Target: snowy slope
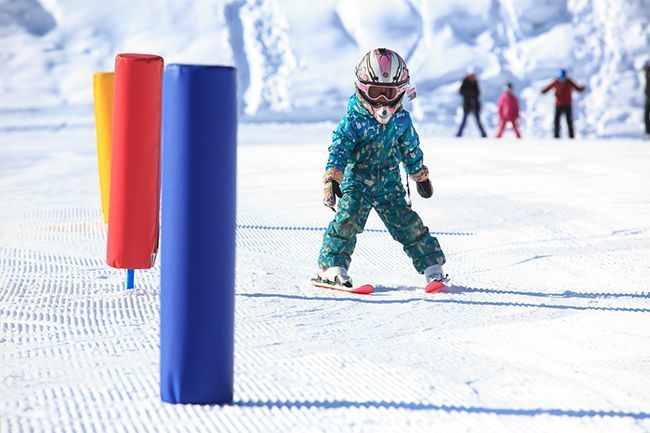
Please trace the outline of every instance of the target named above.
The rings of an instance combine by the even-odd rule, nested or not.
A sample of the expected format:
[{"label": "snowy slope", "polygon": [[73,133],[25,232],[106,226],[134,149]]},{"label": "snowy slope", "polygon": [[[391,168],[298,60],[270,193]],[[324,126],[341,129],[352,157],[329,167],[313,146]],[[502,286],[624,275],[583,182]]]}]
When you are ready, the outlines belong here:
[{"label": "snowy slope", "polygon": [[650,0],[355,0],[321,0],[307,4],[302,0],[220,0],[195,2],[175,0],[119,0],[108,2],[77,0],[1,0],[0,11],[0,96],[3,109],[91,103],[89,76],[93,71],[110,69],[116,52],[156,52],[172,62],[237,64],[240,77],[241,111],[245,120],[332,120],[339,116],[352,89],[352,68],[362,53],[375,46],[388,46],[400,52],[407,60],[420,95],[415,112],[419,121],[441,125],[447,134],[458,119],[458,83],[469,65],[480,66],[487,122],[493,124],[494,103],[506,80],[513,81],[522,98],[526,133],[547,136],[552,114],[552,96],[540,97],[539,90],[560,67],[569,69],[576,79],[588,85],[588,92],[577,100],[578,131],[584,136],[638,136],[641,129],[642,84],[640,66],[650,54]]},{"label": "snowy slope", "polygon": [[136,273],[136,291],[122,290],[124,273],[105,266],[106,230],[101,219],[93,130],[77,126],[0,131],[0,433],[83,431],[158,432],[421,432],[532,433],[565,432],[642,433],[650,430],[650,238],[649,147],[642,141],[578,141],[571,146],[550,140],[448,141],[422,134],[424,157],[439,164],[433,179],[437,191],[431,201],[414,197],[414,207],[443,244],[454,286],[450,292],[427,297],[421,289],[423,282],[374,213],[359,240],[350,272],[357,281],[377,284],[377,295],[364,297],[312,289],[305,282],[314,272],[323,231],[333,214],[320,203],[320,175],[325,155],[323,142],[333,124],[245,125],[240,129],[237,252],[235,402],[227,406],[173,406],[159,402],[159,268]]}]

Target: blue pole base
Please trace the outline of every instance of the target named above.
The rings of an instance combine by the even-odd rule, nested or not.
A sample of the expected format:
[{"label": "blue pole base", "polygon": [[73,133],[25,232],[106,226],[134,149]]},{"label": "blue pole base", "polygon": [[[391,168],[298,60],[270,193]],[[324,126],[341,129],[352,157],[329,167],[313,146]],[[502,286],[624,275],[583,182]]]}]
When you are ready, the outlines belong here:
[{"label": "blue pole base", "polygon": [[130,269],[128,271],[127,269],[126,285],[126,289],[133,289],[134,287],[134,270]]}]

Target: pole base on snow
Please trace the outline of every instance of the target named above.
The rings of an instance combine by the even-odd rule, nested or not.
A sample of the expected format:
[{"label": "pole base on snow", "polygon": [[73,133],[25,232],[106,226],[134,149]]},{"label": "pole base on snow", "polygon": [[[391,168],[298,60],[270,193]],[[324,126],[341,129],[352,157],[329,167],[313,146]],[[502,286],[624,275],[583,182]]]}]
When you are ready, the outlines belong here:
[{"label": "pole base on snow", "polygon": [[126,285],[126,289],[133,289],[134,287],[134,270],[130,269],[128,271],[127,269]]}]

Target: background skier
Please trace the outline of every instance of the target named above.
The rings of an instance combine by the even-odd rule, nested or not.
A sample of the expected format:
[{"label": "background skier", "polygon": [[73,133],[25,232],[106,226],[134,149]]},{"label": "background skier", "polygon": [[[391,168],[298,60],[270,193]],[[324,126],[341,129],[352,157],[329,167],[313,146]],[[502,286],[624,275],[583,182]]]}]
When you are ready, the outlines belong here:
[{"label": "background skier", "polygon": [[417,272],[425,274],[427,282],[444,280],[442,269],[445,257],[437,240],[406,201],[399,168],[402,162],[409,177],[417,183],[417,191],[422,197],[429,198],[433,192],[427,167],[423,163],[423,155],[419,145],[419,139],[408,112],[402,108],[402,99],[410,84],[410,77],[405,61],[390,49],[378,48],[365,54],[356,67],[355,93],[349,100],[346,114],[334,132],[324,175],[324,204],[333,209],[339,196],[338,211],[325,232],[319,259],[318,281],[352,288],[352,282],[347,272],[356,243],[356,236],[363,231],[370,211],[374,208],[394,239],[403,244],[403,249],[412,260]]},{"label": "background skier", "polygon": [[519,105],[517,97],[513,93],[513,88],[512,83],[507,83],[506,88],[502,95],[498,98],[497,109],[499,120],[499,124],[496,136],[499,139],[502,135],[507,122],[511,123],[517,138],[521,138],[518,122],[519,114]]},{"label": "background skier", "polygon": [[567,76],[567,71],[562,69],[557,72],[557,78],[542,90],[542,95],[555,88],[555,94],[556,100],[555,105],[554,128],[554,138],[560,138],[560,123],[561,117],[564,113],[566,119],[570,138],[574,139],[574,130],[572,112],[572,93],[575,89],[580,92],[584,91],[584,86],[577,84]]},{"label": "background skier", "polygon": [[487,137],[487,135],[480,119],[480,112],[481,106],[479,98],[480,94],[480,91],[475,68],[469,68],[467,75],[463,80],[459,92],[463,98],[463,117],[456,136],[461,138],[466,122],[467,118],[470,113],[474,113],[475,118],[482,137]]},{"label": "background skier", "polygon": [[643,114],[643,118],[645,121],[645,136],[646,140],[650,140],[650,60],[646,60],[643,69],[645,72],[645,111]]}]

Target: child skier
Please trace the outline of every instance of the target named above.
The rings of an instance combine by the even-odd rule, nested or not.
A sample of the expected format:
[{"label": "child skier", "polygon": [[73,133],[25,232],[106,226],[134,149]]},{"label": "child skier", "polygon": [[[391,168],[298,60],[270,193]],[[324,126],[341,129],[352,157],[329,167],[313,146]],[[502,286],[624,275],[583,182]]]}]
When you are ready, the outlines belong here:
[{"label": "child skier", "polygon": [[506,83],[506,88],[503,94],[498,98],[497,109],[499,120],[499,124],[496,136],[497,138],[501,138],[507,123],[510,122],[512,125],[517,138],[521,138],[518,124],[519,110],[519,104],[517,98],[513,93],[513,87],[512,83]]},{"label": "child skier", "polygon": [[412,260],[416,270],[425,275],[427,283],[445,281],[442,266],[445,262],[445,257],[437,240],[406,201],[399,168],[402,162],[409,177],[417,183],[417,191],[424,198],[431,197],[433,190],[419,144],[419,138],[414,128],[409,114],[402,106],[403,96],[410,87],[410,77],[405,61],[396,53],[386,48],[378,48],[366,53],[356,66],[355,94],[350,97],[345,115],[334,132],[324,175],[324,204],[334,210],[337,196],[340,198],[336,215],[326,230],[319,258],[318,282],[352,289],[352,281],[347,272],[356,243],[356,236],[363,231],[370,210],[374,208],[394,239],[403,244],[403,249]]}]

